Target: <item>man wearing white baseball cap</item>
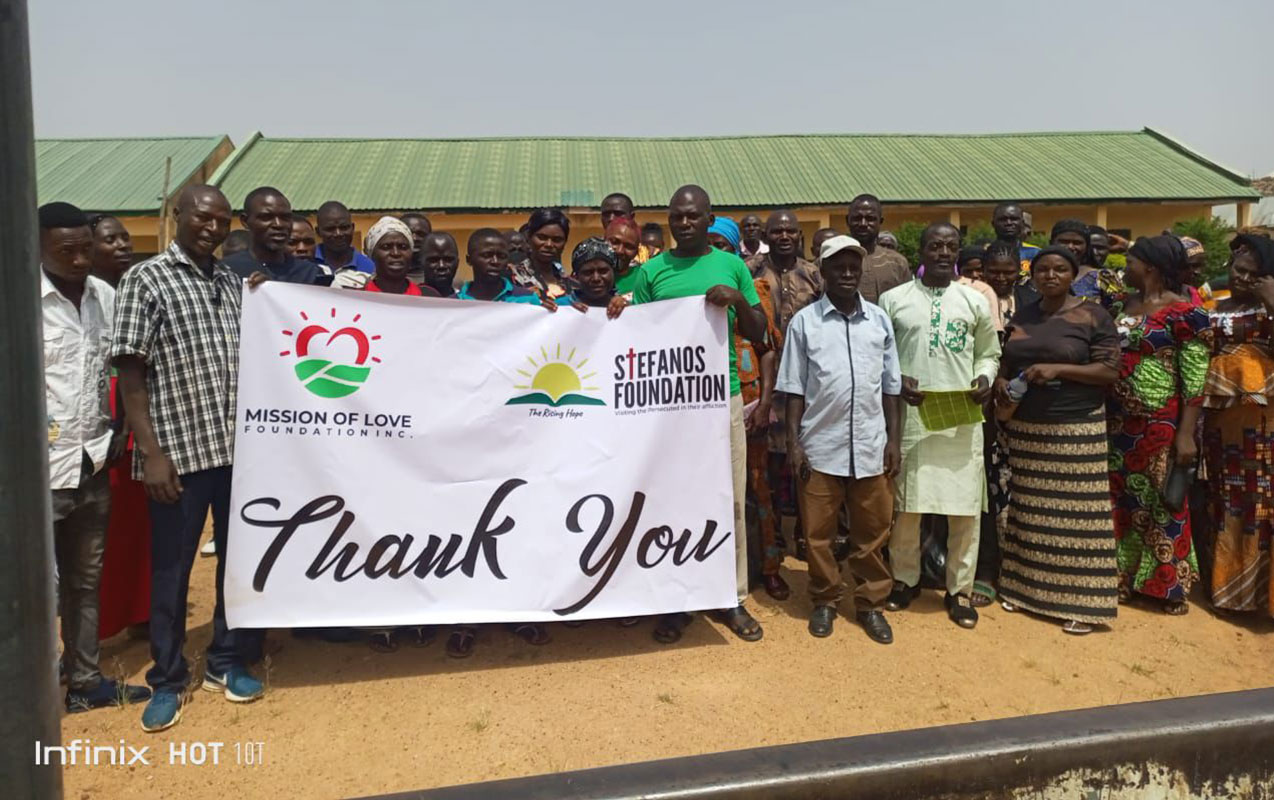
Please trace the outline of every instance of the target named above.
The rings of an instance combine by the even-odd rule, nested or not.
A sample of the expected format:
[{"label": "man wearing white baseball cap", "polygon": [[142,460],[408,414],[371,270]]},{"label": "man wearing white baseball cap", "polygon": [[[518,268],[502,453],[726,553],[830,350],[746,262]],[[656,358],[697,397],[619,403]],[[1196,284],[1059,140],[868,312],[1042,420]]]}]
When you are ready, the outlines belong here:
[{"label": "man wearing white baseball cap", "polygon": [[808,554],[810,595],[814,606],[808,627],[815,637],[830,636],[844,585],[832,544],[842,506],[851,518],[848,569],[854,580],[854,617],[872,639],[886,645],[893,641],[892,631],[882,612],[893,581],[882,552],[890,533],[894,502],[892,479],[900,467],[901,372],[889,316],[858,293],[867,251],[855,239],[841,234],[823,242],[818,259],[825,295],[793,316],[788,329],[776,389],[787,394],[787,435],[790,463],[796,477]]}]

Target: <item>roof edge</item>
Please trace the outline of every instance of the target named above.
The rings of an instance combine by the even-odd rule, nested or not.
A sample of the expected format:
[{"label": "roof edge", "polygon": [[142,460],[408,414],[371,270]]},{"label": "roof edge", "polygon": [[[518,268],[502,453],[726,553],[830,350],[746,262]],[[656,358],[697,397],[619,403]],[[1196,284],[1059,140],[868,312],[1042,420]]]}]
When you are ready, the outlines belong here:
[{"label": "roof edge", "polygon": [[637,141],[660,142],[695,141],[730,141],[760,139],[832,139],[855,138],[973,138],[978,139],[1001,138],[1038,138],[1068,136],[1142,135],[1150,129],[1133,130],[1041,131],[973,133],[896,133],[886,132],[864,133],[778,133],[689,136],[557,136],[552,135],[469,137],[267,137],[257,132],[266,142],[297,143],[414,142],[499,142],[522,141]]},{"label": "roof edge", "polygon": [[1173,149],[1220,174],[1238,183],[1248,186],[1252,184],[1253,176],[1245,175],[1227,166],[1208,158],[1169,134],[1150,127],[1145,127],[1144,132]]},{"label": "roof edge", "polygon": [[113,142],[136,141],[204,141],[220,143],[222,139],[227,138],[225,134],[208,135],[176,136],[106,136],[66,137],[36,137],[34,141],[38,143],[55,142]]},{"label": "roof edge", "polygon": [[220,188],[228,173],[246,154],[256,143],[264,138],[262,132],[254,129],[243,144],[236,147],[232,152],[218,167],[210,178],[209,183],[213,186]]}]

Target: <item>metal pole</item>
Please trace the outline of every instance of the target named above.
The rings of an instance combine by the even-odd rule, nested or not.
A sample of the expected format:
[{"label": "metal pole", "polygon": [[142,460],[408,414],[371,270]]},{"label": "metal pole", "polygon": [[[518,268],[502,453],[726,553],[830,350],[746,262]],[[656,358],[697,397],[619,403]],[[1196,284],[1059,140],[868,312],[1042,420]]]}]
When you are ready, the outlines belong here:
[{"label": "metal pole", "polygon": [[1139,703],[712,754],[380,796],[366,800],[545,800],[568,797],[574,800],[976,800],[989,797],[1233,797],[1269,798],[1274,781],[1274,688]]},{"label": "metal pole", "polygon": [[6,797],[48,799],[62,796],[61,766],[37,766],[35,744],[60,745],[59,698],[56,664],[51,520],[40,314],[33,131],[26,0],[0,0],[0,163],[0,264],[6,289],[0,293],[0,686],[5,687],[4,713],[0,715],[0,784]]}]

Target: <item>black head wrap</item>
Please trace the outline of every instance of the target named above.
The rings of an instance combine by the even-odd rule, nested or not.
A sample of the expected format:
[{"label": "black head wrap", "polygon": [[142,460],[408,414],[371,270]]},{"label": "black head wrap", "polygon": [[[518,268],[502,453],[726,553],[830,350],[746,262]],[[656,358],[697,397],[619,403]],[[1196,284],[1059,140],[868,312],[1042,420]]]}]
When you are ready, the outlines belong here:
[{"label": "black head wrap", "polygon": [[1079,271],[1079,263],[1074,254],[1068,247],[1058,245],[1054,245],[1040,249],[1030,262],[1030,271],[1033,276],[1036,265],[1044,256],[1058,256],[1063,258],[1070,265],[1073,276],[1077,276]]},{"label": "black head wrap", "polygon": [[533,211],[528,221],[525,232],[528,237],[543,228],[552,225],[560,226],[564,234],[569,237],[570,225],[569,220],[561,210],[554,208],[540,208]]},{"label": "black head wrap", "polygon": [[1186,267],[1186,251],[1179,238],[1171,234],[1148,237],[1139,237],[1128,251],[1129,255],[1152,266],[1158,271],[1165,286],[1169,291],[1176,292],[1181,290],[1182,280]]},{"label": "black head wrap", "polygon": [[961,249],[958,255],[957,266],[964,267],[970,260],[977,260],[981,261],[984,258],[985,250],[984,246],[976,245],[970,245]]},{"label": "black head wrap", "polygon": [[1050,242],[1056,239],[1060,234],[1069,232],[1079,234],[1087,242],[1090,230],[1090,225],[1077,219],[1062,219],[1055,223],[1051,229],[1050,238]]},{"label": "black head wrap", "polygon": [[579,243],[573,251],[571,259],[572,270],[574,271],[589,261],[599,259],[606,261],[613,269],[617,267],[617,260],[616,255],[610,245],[603,239],[596,237],[591,237]]},{"label": "black head wrap", "polygon": [[1231,250],[1235,251],[1244,246],[1257,263],[1257,274],[1261,276],[1274,276],[1274,240],[1267,237],[1253,234],[1238,234],[1230,244]]}]

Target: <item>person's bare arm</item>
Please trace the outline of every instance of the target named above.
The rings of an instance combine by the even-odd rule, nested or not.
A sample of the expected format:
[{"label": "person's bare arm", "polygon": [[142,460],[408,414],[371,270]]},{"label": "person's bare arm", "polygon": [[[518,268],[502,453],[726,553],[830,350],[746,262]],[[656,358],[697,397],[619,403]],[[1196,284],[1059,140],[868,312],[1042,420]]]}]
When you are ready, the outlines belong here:
[{"label": "person's bare arm", "polygon": [[805,398],[800,395],[787,395],[786,406],[786,434],[789,464],[792,474],[796,476],[803,482],[808,480],[810,476],[810,466],[799,436],[800,424],[805,408]]},{"label": "person's bare arm", "polygon": [[777,360],[777,352],[769,350],[759,358],[760,374],[760,394],[758,402],[745,422],[748,431],[764,428],[768,426],[770,419],[773,400]]},{"label": "person's bare arm", "polygon": [[1188,465],[1194,462],[1198,457],[1198,448],[1195,438],[1196,428],[1202,409],[1199,405],[1183,404],[1178,428],[1174,442],[1175,462],[1180,465]]},{"label": "person's bare arm", "polygon": [[118,372],[118,381],[125,414],[134,433],[136,449],[144,459],[143,483],[150,498],[161,503],[174,503],[178,501],[182,489],[179,477],[171,460],[160,446],[154,431],[149,413],[149,399],[146,384],[146,365],[142,358],[137,356],[118,356],[114,362]]},{"label": "person's bare arm", "polygon": [[1104,363],[1096,362],[1082,365],[1058,363],[1034,365],[1023,371],[1027,381],[1033,384],[1041,384],[1056,380],[1066,380],[1096,386],[1106,386],[1114,383],[1118,378],[1117,370]]}]

